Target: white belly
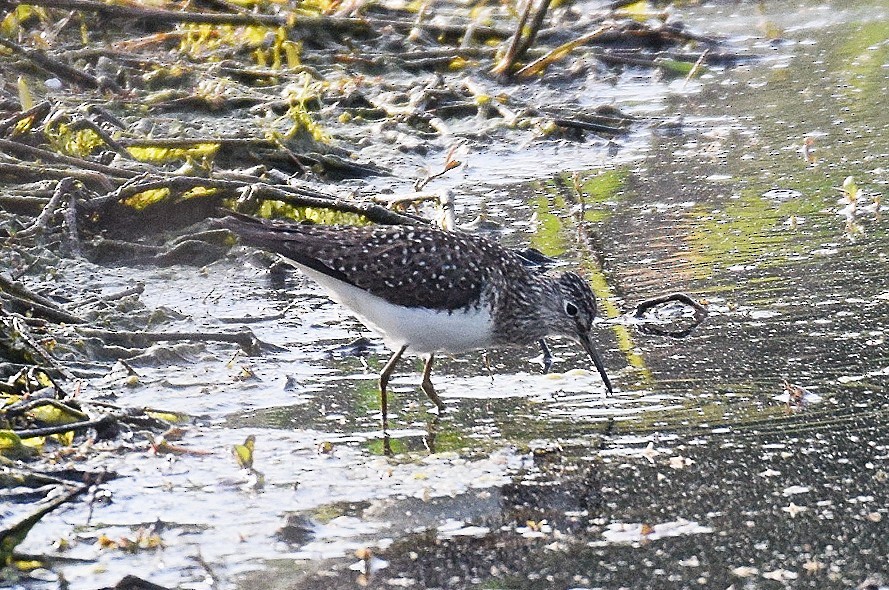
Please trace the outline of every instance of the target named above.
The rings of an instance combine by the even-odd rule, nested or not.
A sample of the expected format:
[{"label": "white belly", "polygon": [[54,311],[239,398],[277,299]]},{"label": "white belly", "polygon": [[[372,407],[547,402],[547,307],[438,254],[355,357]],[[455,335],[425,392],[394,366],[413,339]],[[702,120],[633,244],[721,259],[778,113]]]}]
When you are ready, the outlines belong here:
[{"label": "white belly", "polygon": [[406,307],[392,304],[381,298],[349,284],[332,278],[317,271],[296,264],[303,272],[330,292],[332,299],[351,309],[366,326],[381,335],[388,347],[397,350],[408,344],[408,351],[418,355],[441,351],[457,353],[486,347],[491,344],[492,322],[489,310],[484,306],[465,312],[459,310],[450,312]]}]

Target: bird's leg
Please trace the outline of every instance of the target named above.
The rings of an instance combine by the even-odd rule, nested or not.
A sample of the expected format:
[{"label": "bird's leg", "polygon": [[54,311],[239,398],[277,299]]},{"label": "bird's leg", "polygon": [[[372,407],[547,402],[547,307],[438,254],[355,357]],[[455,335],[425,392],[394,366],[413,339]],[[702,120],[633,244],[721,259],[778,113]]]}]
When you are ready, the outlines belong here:
[{"label": "bird's leg", "polygon": [[491,380],[492,384],[494,383],[494,376],[493,371],[491,367],[490,360],[487,350],[482,352],[482,357],[487,371]]},{"label": "bird's leg", "polygon": [[539,341],[542,351],[543,374],[548,374],[552,366],[553,362],[553,358],[550,350],[545,340],[546,339],[540,339]]},{"label": "bird's leg", "polygon": [[404,344],[399,350],[395,352],[386,364],[380,374],[379,382],[381,401],[381,407],[383,428],[384,432],[387,430],[387,385],[393,371],[397,363],[408,346]]},{"label": "bird's leg", "polygon": [[383,451],[385,456],[390,457],[394,455],[391,447],[391,443],[390,436],[387,430],[384,427],[383,434]]},{"label": "bird's leg", "polygon": [[436,450],[436,440],[440,419],[440,415],[435,415],[427,424],[427,434],[424,440],[424,444],[430,454],[435,454]]},{"label": "bird's leg", "polygon": [[434,387],[431,381],[431,372],[434,360],[434,354],[430,354],[425,364],[423,374],[423,379],[421,385],[422,390],[426,393],[430,400],[434,402],[440,413],[444,411],[445,407],[444,404],[435,392]]}]

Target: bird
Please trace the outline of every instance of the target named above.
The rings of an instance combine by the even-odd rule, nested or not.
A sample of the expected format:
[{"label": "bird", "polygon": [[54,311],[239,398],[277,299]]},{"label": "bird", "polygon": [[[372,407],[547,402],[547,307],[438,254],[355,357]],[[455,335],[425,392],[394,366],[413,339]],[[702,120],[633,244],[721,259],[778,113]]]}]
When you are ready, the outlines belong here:
[{"label": "bird", "polygon": [[596,299],[587,281],[573,271],[554,276],[531,270],[520,255],[482,236],[420,225],[331,226],[266,220],[241,214],[230,214],[215,223],[236,235],[242,244],[278,254],[328,291],[330,298],[351,310],[366,327],[380,335],[393,353],[378,376],[384,431],[387,424],[387,385],[398,362],[404,354],[426,357],[420,387],[441,413],[446,408],[432,384],[431,373],[436,353],[461,353],[480,349],[523,346],[538,343],[548,336],[563,336],[580,343],[593,362],[609,395],[614,390],[590,331],[597,312]]}]

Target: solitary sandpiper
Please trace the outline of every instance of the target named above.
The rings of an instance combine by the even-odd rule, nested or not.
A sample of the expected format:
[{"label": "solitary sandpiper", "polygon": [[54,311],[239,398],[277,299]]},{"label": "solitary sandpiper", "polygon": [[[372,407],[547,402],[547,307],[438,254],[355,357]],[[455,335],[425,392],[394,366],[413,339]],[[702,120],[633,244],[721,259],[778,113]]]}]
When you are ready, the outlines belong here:
[{"label": "solitary sandpiper", "polygon": [[457,353],[479,349],[533,344],[550,335],[568,337],[580,343],[593,361],[609,394],[613,389],[591,335],[591,327],[596,314],[596,300],[587,282],[572,271],[553,277],[531,271],[518,255],[480,236],[416,226],[337,227],[273,222],[239,215],[224,218],[220,224],[238,235],[244,244],[278,253],[330,292],[331,298],[351,309],[366,326],[381,335],[387,346],[394,351],[379,377],[383,423],[387,416],[387,383],[403,353],[427,356],[420,387],[441,411],[444,407],[430,380],[435,352]]}]

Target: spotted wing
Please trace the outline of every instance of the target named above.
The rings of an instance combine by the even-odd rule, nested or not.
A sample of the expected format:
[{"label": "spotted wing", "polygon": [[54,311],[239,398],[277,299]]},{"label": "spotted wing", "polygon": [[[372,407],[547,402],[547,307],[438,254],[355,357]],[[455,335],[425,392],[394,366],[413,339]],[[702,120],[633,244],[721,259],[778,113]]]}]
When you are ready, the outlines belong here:
[{"label": "spotted wing", "polygon": [[406,226],[336,227],[273,223],[240,217],[224,219],[223,225],[239,235],[243,243],[278,253],[302,265],[363,289],[399,305],[451,310],[477,305],[488,282],[506,266],[516,272],[525,272],[518,257],[493,242],[455,232],[445,232],[431,228]]}]

